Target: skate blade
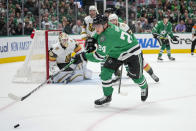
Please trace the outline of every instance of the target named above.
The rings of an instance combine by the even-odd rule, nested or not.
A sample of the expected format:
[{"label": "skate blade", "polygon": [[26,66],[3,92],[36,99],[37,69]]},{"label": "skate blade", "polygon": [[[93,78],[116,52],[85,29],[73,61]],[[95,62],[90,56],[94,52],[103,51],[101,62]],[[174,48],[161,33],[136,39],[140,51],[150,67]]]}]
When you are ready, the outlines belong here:
[{"label": "skate blade", "polygon": [[110,105],[110,103],[104,103],[106,104],[98,105],[94,105],[95,108],[101,108],[106,107]]},{"label": "skate blade", "polygon": [[157,62],[161,62],[160,63],[164,61],[162,60],[157,60]]}]

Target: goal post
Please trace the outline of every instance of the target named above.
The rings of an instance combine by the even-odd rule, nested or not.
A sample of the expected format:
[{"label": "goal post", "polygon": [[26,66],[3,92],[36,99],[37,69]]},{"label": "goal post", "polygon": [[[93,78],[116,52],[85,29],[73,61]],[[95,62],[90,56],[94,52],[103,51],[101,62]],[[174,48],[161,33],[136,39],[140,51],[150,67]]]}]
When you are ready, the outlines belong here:
[{"label": "goal post", "polygon": [[48,51],[52,46],[52,45],[57,43],[59,41],[58,37],[60,32],[63,32],[60,30],[36,30],[35,33],[33,40],[32,38],[32,43],[30,46],[28,53],[22,66],[17,70],[15,75],[13,79],[13,82],[26,83],[40,83],[44,81],[49,78],[49,60]]}]

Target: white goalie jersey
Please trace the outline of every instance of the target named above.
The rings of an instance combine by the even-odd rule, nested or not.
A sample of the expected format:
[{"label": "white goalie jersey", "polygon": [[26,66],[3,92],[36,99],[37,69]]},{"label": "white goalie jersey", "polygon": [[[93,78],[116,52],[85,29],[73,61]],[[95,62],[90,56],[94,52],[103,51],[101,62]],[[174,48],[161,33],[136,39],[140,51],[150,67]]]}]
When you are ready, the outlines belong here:
[{"label": "white goalie jersey", "polygon": [[55,58],[56,63],[68,63],[71,57],[71,55],[74,51],[76,48],[80,49],[78,50],[77,52],[82,49],[80,48],[82,47],[77,47],[78,46],[74,40],[69,39],[68,42],[68,46],[67,48],[63,48],[60,43],[57,43],[52,46],[51,51],[49,55],[50,56],[50,60],[52,60],[52,55],[56,55],[56,60]]},{"label": "white goalie jersey", "polygon": [[[82,50],[81,46],[74,40],[70,38],[67,41],[67,47],[64,47],[61,43],[57,43],[54,45],[52,47],[49,51],[49,59],[50,73],[51,75],[57,72],[67,65],[71,61],[71,57],[81,52]],[[83,63],[76,64],[72,64],[65,70],[60,72],[57,76],[53,78],[52,83],[66,83],[80,81],[85,79],[89,79],[91,78],[91,74],[92,72],[86,68],[86,62],[81,62]]]},{"label": "white goalie jersey", "polygon": [[93,36],[96,32],[94,27],[93,26],[93,18],[90,17],[92,16],[88,16],[84,18],[84,19],[81,35],[82,39],[84,39],[89,36],[89,37]]}]

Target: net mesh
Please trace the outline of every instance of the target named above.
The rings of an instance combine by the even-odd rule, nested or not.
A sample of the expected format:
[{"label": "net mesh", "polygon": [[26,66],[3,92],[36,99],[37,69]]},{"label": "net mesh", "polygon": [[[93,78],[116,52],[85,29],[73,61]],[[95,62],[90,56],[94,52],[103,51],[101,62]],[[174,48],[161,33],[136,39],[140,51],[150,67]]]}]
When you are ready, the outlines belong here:
[{"label": "net mesh", "polygon": [[[47,74],[48,70],[47,65],[49,63],[47,57],[47,53],[48,53],[47,49],[51,49],[49,48],[54,44],[58,42],[58,33],[59,35],[60,31],[48,31],[48,33],[46,33],[46,31],[42,30],[38,30],[37,32],[36,30],[32,43],[30,47],[29,53],[27,55],[23,64],[17,71],[15,76],[14,77],[13,82],[35,83],[40,83],[44,81],[48,78]],[[48,37],[44,37],[47,35],[48,34]],[[48,48],[47,46],[48,44]]]}]

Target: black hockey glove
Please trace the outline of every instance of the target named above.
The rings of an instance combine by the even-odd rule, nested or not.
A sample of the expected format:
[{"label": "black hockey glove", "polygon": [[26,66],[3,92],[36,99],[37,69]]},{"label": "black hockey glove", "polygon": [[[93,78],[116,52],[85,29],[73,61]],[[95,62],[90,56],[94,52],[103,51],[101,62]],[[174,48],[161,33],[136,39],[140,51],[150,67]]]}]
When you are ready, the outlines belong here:
[{"label": "black hockey glove", "polygon": [[97,40],[93,38],[87,38],[85,42],[85,49],[87,52],[88,53],[95,51],[96,49]]},{"label": "black hockey glove", "polygon": [[157,39],[158,35],[159,37],[160,35],[154,33],[152,34],[155,39]]},{"label": "black hockey glove", "polygon": [[178,39],[176,39],[180,36],[173,36],[172,39],[174,41],[178,41]]},{"label": "black hockey glove", "polygon": [[81,53],[74,56],[76,57],[73,57],[74,62],[72,63],[77,64],[78,64],[82,62],[83,61],[87,61],[86,57],[85,56],[85,52],[83,52]]}]

